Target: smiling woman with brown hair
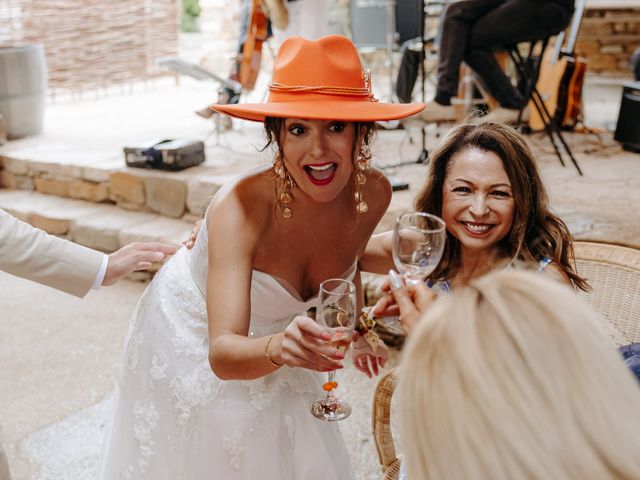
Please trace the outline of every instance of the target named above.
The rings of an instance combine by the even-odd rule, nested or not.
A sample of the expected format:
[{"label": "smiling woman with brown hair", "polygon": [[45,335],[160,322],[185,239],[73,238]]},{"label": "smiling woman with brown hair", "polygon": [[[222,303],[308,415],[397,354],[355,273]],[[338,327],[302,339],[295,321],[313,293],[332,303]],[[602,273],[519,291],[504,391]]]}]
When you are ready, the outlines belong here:
[{"label": "smiling woman with brown hair", "polygon": [[[435,284],[446,290],[453,288],[487,272],[499,264],[536,263],[544,273],[560,281],[581,289],[588,288],[586,282],[575,272],[571,236],[567,227],[561,219],[550,211],[547,195],[532,154],[523,137],[512,128],[505,125],[490,123],[468,123],[453,127],[432,155],[425,184],[415,201],[416,210],[441,216],[447,225],[447,240],[441,262],[429,278],[430,283]],[[391,232],[372,236],[360,265],[362,270],[385,273],[391,268]]]},{"label": "smiling woman with brown hair", "polygon": [[574,272],[571,234],[562,220],[550,211],[547,195],[531,151],[523,137],[512,128],[502,124],[482,123],[461,125],[452,129],[432,156],[429,176],[423,189],[415,201],[416,209],[442,215],[448,226],[448,239],[442,261],[432,276],[436,279],[446,278],[452,279],[459,275],[464,279],[474,276],[465,271],[465,261],[484,252],[492,256],[490,268],[499,260],[519,260],[527,262],[551,261],[544,270],[560,279],[567,279],[578,288],[586,288],[586,282]]}]

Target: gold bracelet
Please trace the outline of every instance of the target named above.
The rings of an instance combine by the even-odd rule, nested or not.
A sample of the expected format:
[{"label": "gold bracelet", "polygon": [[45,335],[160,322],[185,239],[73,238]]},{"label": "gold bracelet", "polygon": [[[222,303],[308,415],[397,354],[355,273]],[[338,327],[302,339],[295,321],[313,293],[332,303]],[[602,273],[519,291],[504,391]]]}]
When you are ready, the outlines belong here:
[{"label": "gold bracelet", "polygon": [[265,355],[266,357],[273,366],[279,367],[283,365],[284,364],[279,364],[270,358],[268,351],[270,343],[272,340],[275,334],[272,334],[267,341],[265,345]]}]

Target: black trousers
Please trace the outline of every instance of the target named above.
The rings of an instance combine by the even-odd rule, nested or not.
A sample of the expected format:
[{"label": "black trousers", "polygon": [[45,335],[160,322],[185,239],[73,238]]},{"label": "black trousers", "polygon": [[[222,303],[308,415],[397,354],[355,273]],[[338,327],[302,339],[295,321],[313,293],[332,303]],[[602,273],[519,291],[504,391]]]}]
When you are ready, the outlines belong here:
[{"label": "black trousers", "polygon": [[573,8],[560,2],[548,0],[460,0],[448,6],[445,15],[440,42],[439,61],[437,76],[436,101],[449,104],[451,97],[456,95],[458,89],[460,64],[463,60],[480,78],[490,93],[505,108],[521,108],[526,101],[505,74],[495,57],[494,51],[522,42],[542,39],[560,32],[567,26],[571,19]]},{"label": "black trousers", "polygon": [[[520,108],[526,101],[508,78],[495,58],[494,52],[516,43],[541,39],[557,34],[567,26],[573,13],[573,0],[458,0],[447,6],[440,32],[436,94],[435,100],[442,104],[450,104],[451,97],[456,96],[458,89],[460,66],[463,61],[469,65],[480,78],[490,93],[505,108]],[[420,54],[404,50],[396,88],[399,99],[404,102],[409,101],[416,77],[417,67],[415,63],[420,61]]]}]

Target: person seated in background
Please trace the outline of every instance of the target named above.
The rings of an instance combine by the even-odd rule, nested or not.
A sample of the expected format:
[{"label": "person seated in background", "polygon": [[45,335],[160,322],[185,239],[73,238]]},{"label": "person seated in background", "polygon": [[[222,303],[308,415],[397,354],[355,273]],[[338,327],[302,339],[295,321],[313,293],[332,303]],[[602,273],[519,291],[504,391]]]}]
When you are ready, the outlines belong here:
[{"label": "person seated in background", "polygon": [[640,479],[640,415],[640,389],[602,327],[602,320],[570,289],[531,271],[497,270],[470,282],[450,295],[442,295],[430,306],[409,337],[401,362],[398,390],[401,434],[407,478],[425,480],[448,479],[534,480],[563,479]]},{"label": "person seated in background", "polygon": [[439,44],[436,93],[434,99],[417,117],[426,122],[452,121],[456,118],[451,98],[456,96],[458,91],[460,66],[463,61],[477,74],[488,91],[501,106],[488,114],[488,120],[500,123],[515,122],[520,110],[525,106],[527,101],[513,84],[500,65],[495,56],[495,51],[520,42],[542,39],[560,32],[570,23],[574,7],[574,0],[461,0],[452,2],[446,7]]}]

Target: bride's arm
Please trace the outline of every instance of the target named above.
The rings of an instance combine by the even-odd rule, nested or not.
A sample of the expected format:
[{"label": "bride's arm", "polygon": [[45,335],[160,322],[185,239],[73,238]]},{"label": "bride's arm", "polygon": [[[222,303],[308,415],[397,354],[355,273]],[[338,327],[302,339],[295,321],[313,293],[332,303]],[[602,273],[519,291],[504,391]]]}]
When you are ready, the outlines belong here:
[{"label": "bride's arm", "polygon": [[230,195],[211,205],[207,214],[207,221],[209,240],[207,290],[206,298],[209,332],[209,362],[214,373],[221,379],[254,379],[268,374],[279,368],[271,362],[292,367],[296,366],[322,371],[326,371],[342,367],[340,360],[345,356],[326,342],[330,337],[322,327],[307,317],[298,316],[283,332],[270,336],[254,338],[250,336],[249,328],[250,316],[250,294],[254,253],[260,239],[262,230],[255,220],[255,212],[249,217],[238,199]]},{"label": "bride's arm", "polygon": [[361,271],[380,274],[387,274],[390,268],[394,268],[392,256],[392,231],[386,231],[372,236],[367,244],[364,252],[359,261],[359,267]]}]

